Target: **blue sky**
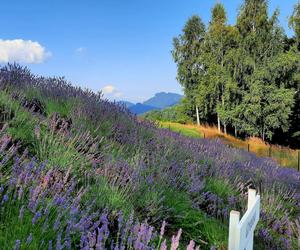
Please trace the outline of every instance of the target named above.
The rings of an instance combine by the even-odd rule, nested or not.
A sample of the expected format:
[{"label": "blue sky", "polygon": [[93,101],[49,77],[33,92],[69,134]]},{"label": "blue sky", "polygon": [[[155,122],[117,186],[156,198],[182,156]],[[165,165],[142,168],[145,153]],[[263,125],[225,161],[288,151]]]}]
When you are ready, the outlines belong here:
[{"label": "blue sky", "polygon": [[[142,101],[161,91],[181,93],[181,88],[176,79],[176,65],[173,63],[171,53],[173,37],[179,34],[188,17],[194,14],[198,14],[206,24],[210,18],[210,10],[217,0],[90,0],[26,0],[1,0],[1,10],[0,21],[1,25],[0,38],[0,57],[1,55],[1,46],[5,48],[14,48],[10,60],[18,57],[17,52],[22,54],[23,62],[31,68],[34,73],[51,76],[55,75],[64,76],[74,84],[97,91],[104,88],[107,97],[138,102]],[[277,7],[281,8],[280,21],[290,36],[292,33],[287,28],[287,18],[292,12],[293,7],[297,0],[270,0],[270,10],[273,11]],[[238,8],[242,2],[238,0],[223,0],[228,15],[229,23],[234,24]],[[21,50],[34,50],[35,54],[31,57]],[[23,39],[16,43],[15,39]]]}]

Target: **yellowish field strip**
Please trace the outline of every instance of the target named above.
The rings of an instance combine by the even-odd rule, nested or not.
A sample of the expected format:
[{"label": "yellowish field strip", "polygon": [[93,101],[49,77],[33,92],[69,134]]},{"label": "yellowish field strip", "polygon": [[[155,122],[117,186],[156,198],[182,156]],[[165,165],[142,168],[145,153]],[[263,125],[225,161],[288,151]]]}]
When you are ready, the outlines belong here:
[{"label": "yellowish field strip", "polygon": [[292,167],[297,168],[298,164],[298,150],[293,150],[289,148],[276,145],[271,145],[264,142],[260,138],[251,137],[246,140],[241,140],[234,137],[228,134],[219,133],[217,127],[203,126],[198,126],[190,124],[182,124],[170,122],[160,122],[160,127],[167,128],[173,131],[178,132],[186,136],[197,138],[219,138],[223,140],[227,144],[237,148],[241,148],[247,150],[249,146],[249,151],[254,153],[260,157],[268,157],[270,156],[278,162],[281,166]]}]

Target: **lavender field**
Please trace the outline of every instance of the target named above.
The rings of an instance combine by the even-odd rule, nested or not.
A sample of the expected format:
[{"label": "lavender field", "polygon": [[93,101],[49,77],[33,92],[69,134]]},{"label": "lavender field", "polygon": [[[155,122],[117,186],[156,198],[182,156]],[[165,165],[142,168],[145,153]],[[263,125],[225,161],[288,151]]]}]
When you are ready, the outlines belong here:
[{"label": "lavender field", "polygon": [[74,86],[63,78],[51,78],[35,76],[26,68],[13,64],[8,64],[0,69],[0,107],[1,111],[0,156],[0,249],[188,249],[227,249],[229,212],[234,209],[245,212],[248,187],[258,189],[262,200],[261,217],[255,233],[255,249],[296,249],[300,247],[300,173],[294,169],[282,168],[269,158],[258,158],[253,154],[226,146],[218,140],[188,138],[166,129],[160,129],[154,124],[145,120],[141,121],[124,107],[103,99],[101,95]]}]

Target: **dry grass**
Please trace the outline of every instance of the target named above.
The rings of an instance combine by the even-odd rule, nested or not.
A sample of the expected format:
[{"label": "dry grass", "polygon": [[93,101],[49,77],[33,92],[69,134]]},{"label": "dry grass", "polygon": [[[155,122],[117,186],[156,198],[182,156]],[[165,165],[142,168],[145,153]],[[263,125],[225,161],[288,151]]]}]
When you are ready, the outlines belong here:
[{"label": "dry grass", "polygon": [[219,138],[229,145],[237,148],[241,148],[247,151],[249,146],[249,151],[254,153],[260,157],[271,157],[275,160],[282,166],[297,168],[298,166],[298,154],[299,150],[293,150],[287,147],[283,147],[278,145],[271,145],[264,142],[260,138],[251,137],[246,140],[242,140],[235,137],[229,134],[219,133],[217,127],[206,126],[202,125],[198,126],[190,124],[183,124],[168,122],[160,122],[160,127],[168,128],[174,131],[179,132],[185,135],[189,136],[191,133],[191,137],[212,138]]}]

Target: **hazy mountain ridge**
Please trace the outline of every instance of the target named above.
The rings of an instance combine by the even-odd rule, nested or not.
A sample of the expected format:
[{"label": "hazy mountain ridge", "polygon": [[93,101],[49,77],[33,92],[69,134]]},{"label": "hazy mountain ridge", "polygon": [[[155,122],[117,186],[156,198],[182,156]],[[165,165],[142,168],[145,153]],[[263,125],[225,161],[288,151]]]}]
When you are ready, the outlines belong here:
[{"label": "hazy mountain ridge", "polygon": [[139,115],[152,110],[159,110],[175,105],[180,101],[183,96],[179,94],[168,92],[160,92],[155,94],[155,96],[147,100],[142,103],[136,103],[136,104],[126,101],[121,101],[117,103],[119,103],[126,106],[131,112]]},{"label": "hazy mountain ridge", "polygon": [[155,107],[161,109],[171,106],[175,105],[176,104],[181,100],[182,96],[182,95],[174,93],[171,93],[161,92],[156,94],[154,94],[156,95],[143,103],[143,104]]}]

